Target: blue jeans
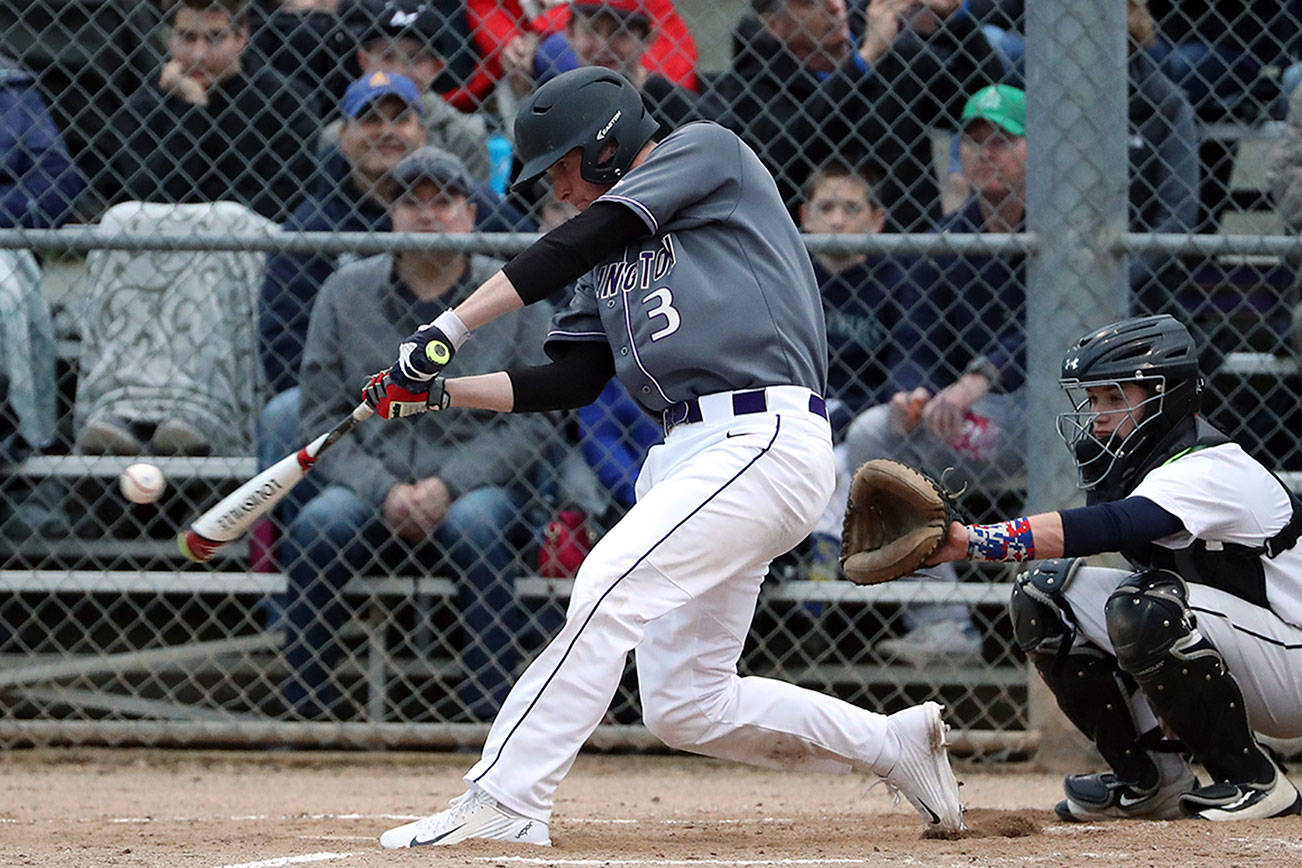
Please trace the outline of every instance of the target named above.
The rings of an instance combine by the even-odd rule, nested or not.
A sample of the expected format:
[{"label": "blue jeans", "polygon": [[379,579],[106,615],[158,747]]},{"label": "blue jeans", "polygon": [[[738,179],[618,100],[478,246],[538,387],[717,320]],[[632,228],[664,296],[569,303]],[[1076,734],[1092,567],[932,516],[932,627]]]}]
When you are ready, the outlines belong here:
[{"label": "blue jeans", "polygon": [[[411,549],[398,543],[377,511],[344,486],[330,485],[304,506],[291,522],[281,543],[281,563],[288,576],[288,599],[284,619],[287,674],[281,697],[288,708],[305,718],[325,715],[339,693],[334,671],[341,651],[336,638],[351,612],[340,591],[351,577],[395,554],[410,555]],[[506,488],[484,487],[467,492],[453,502],[444,521],[427,544],[416,547],[423,560],[427,552],[449,569],[456,582],[455,600],[464,634],[460,657],[464,678],[458,697],[473,716],[489,720],[508,690],[518,654],[517,638],[523,620],[514,595],[514,569],[523,496]]]}]

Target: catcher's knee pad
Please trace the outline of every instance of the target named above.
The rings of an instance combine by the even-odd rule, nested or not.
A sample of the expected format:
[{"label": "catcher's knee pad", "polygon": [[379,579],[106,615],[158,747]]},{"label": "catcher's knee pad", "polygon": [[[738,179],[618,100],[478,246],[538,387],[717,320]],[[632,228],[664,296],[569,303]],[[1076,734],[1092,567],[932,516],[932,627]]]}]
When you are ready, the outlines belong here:
[{"label": "catcher's knee pad", "polygon": [[1036,563],[1029,569],[1019,575],[1015,581],[1009,604],[1009,610],[1015,640],[1024,653],[1056,652],[1072,633],[1070,610],[1063,593],[1083,561],[1078,558],[1065,559],[1047,559]]},{"label": "catcher's knee pad", "polygon": [[1167,658],[1173,649],[1190,644],[1191,638],[1197,636],[1187,603],[1188,595],[1186,584],[1179,575],[1168,570],[1149,569],[1133,573],[1121,582],[1109,597],[1105,605],[1105,617],[1110,640],[1122,669],[1136,676]]},{"label": "catcher's knee pad", "polygon": [[1273,775],[1273,769],[1257,745],[1247,718],[1242,692],[1217,648],[1197,630],[1196,619],[1188,608],[1187,587],[1179,575],[1167,570],[1146,570],[1131,575],[1118,586],[1106,603],[1105,614],[1109,635],[1122,670],[1129,674],[1143,691],[1156,715],[1179,737],[1218,780],[1250,781]]}]

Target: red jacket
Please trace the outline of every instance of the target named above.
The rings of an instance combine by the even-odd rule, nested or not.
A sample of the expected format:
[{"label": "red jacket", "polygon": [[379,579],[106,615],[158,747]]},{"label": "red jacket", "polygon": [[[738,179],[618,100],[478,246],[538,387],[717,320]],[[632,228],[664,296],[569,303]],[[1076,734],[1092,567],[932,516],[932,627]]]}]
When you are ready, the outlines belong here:
[{"label": "red jacket", "polygon": [[[477,110],[502,74],[499,52],[515,37],[525,32],[545,36],[566,29],[571,9],[564,3],[553,6],[531,21],[527,20],[518,0],[466,0],[467,24],[481,59],[469,82],[443,95],[448,102],[462,111],[471,112]],[[695,64],[698,58],[696,46],[685,21],[679,16],[671,0],[644,0],[651,17],[652,40],[641,62],[650,71],[655,72],[682,86],[696,90]]]}]

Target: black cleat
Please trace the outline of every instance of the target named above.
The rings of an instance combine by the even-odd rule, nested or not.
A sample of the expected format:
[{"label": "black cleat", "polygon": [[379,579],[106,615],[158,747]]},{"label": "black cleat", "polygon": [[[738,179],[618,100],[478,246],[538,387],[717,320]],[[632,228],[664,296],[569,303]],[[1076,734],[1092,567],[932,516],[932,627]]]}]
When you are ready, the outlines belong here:
[{"label": "black cleat", "polygon": [[1055,812],[1062,821],[1081,822],[1112,819],[1175,819],[1181,817],[1180,798],[1196,789],[1199,783],[1192,771],[1186,768],[1184,775],[1146,791],[1110,773],[1067,776],[1063,784],[1067,798],[1055,805]]}]

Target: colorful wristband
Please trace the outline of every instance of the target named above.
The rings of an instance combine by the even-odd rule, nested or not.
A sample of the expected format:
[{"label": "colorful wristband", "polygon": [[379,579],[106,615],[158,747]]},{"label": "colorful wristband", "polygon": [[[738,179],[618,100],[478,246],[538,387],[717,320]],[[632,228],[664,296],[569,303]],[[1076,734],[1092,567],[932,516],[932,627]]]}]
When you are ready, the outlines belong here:
[{"label": "colorful wristband", "polygon": [[968,559],[975,561],[1001,561],[1019,562],[1035,559],[1035,546],[1029,520],[1026,516],[994,524],[968,526]]}]

